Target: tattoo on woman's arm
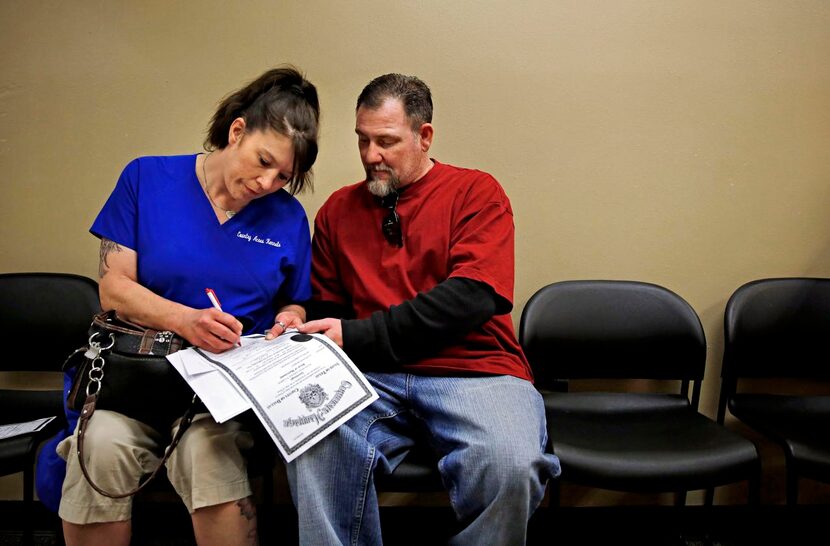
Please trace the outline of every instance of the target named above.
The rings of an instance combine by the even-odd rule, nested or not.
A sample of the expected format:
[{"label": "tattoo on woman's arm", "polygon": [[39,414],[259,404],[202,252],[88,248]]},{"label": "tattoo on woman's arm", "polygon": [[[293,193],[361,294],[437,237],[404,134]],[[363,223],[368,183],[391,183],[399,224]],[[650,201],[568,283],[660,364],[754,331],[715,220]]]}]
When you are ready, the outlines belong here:
[{"label": "tattoo on woman's arm", "polygon": [[100,247],[99,275],[99,279],[104,277],[109,270],[109,266],[107,262],[107,259],[110,253],[115,252],[121,252],[121,247],[116,242],[102,237]]}]

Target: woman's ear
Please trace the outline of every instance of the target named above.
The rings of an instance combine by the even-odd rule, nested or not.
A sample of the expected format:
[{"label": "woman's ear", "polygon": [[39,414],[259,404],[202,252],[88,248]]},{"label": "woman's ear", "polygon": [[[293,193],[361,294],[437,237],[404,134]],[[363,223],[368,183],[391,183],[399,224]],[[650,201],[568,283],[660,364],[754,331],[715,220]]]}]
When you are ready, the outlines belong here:
[{"label": "woman's ear", "polygon": [[246,123],[243,117],[237,117],[231,124],[229,129],[228,140],[229,145],[237,144],[242,138],[245,132],[246,127]]}]

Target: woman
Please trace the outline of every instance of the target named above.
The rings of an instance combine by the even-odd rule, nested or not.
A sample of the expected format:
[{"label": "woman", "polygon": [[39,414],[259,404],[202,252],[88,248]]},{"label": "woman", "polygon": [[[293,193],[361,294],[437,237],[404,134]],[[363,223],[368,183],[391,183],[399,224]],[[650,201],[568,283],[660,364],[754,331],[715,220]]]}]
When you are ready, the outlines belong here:
[{"label": "woman", "polygon": [[[243,334],[267,331],[270,338],[304,322],[305,313],[301,303],[309,298],[310,244],[307,218],[299,202],[291,195],[310,185],[310,170],[316,158],[319,105],[315,87],[293,67],[270,70],[248,85],[224,99],[213,117],[205,144],[206,154],[139,158],[128,164],[90,231],[101,239],[99,276],[102,309],[114,309],[123,319],[156,329],[173,331],[194,345],[217,353],[232,348]],[[256,543],[256,516],[241,449],[251,447],[251,436],[233,421],[218,425],[208,414],[199,414],[167,463],[168,477],[191,513],[195,536],[199,545]],[[97,410],[85,436],[85,449],[93,479],[107,490],[124,491],[134,488],[141,476],[156,465],[166,438],[148,425],[114,412]],[[105,498],[92,490],[79,469],[74,436],[59,443],[58,453],[68,461],[59,512],[67,544],[130,544],[131,500]],[[204,292],[209,286],[220,297],[223,310],[215,309]]]}]

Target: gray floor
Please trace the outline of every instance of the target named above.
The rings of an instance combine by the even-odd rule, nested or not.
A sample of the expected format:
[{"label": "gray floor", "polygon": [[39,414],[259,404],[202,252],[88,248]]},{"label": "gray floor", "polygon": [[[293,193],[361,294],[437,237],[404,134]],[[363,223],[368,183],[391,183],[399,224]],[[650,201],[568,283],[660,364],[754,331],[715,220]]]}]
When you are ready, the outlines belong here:
[{"label": "gray floor", "polygon": [[[634,544],[642,546],[752,546],[765,544],[795,546],[824,545],[828,543],[827,524],[830,519],[830,506],[801,506],[791,511],[783,506],[765,506],[752,511],[745,507],[715,507],[708,511],[702,507],[691,507],[678,510],[668,507],[629,507],[540,509],[530,523],[528,544],[566,546],[605,544]],[[452,513],[446,508],[389,508],[382,510],[385,542],[388,546],[432,545],[445,543],[456,527]],[[186,513],[183,508],[165,503],[155,503],[135,508],[133,546],[190,546],[194,544]],[[271,518],[263,519],[260,513],[261,544],[295,545],[294,514],[290,507],[272,508]],[[0,546],[22,545],[22,503],[0,502]],[[42,546],[58,546],[63,545],[56,516],[38,505],[33,545]],[[277,540],[272,531],[279,527],[281,540]]]}]

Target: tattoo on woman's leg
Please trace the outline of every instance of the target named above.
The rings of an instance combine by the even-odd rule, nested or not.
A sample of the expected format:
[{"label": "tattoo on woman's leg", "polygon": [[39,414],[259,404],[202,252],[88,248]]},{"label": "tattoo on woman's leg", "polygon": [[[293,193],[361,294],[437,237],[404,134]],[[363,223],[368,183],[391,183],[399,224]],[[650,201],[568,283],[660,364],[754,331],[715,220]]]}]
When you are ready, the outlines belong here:
[{"label": "tattoo on woman's leg", "polygon": [[249,528],[247,537],[251,544],[258,545],[258,537],[256,517],[256,508],[251,497],[247,497],[238,501],[237,505],[240,509],[240,515],[244,517],[249,523]]},{"label": "tattoo on woman's leg", "polygon": [[238,500],[237,505],[240,509],[240,514],[246,518],[246,519],[251,520],[256,517],[256,509],[250,497]]}]

